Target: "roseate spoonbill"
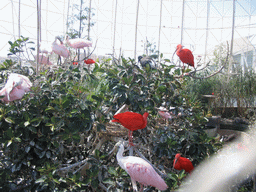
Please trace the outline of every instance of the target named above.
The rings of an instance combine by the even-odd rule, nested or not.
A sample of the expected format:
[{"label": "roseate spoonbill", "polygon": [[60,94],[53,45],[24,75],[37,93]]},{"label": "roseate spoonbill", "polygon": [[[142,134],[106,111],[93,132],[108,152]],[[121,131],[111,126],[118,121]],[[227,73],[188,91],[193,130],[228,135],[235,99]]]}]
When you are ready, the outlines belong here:
[{"label": "roseate spoonbill", "polygon": [[[61,56],[65,58],[68,58],[70,56],[70,52],[69,51],[64,45],[60,38],[61,37],[55,37],[55,41],[52,44],[52,51],[58,55],[59,55],[58,62],[59,60],[61,65]],[[60,40],[60,44],[59,44],[56,42],[58,38],[59,42]]]},{"label": "roseate spoonbill", "polygon": [[116,156],[118,163],[121,167],[123,169],[130,175],[133,188],[134,191],[137,191],[137,187],[136,182],[137,180],[139,182],[141,186],[140,190],[143,191],[143,186],[147,186],[149,185],[157,188],[160,190],[166,190],[168,187],[165,182],[161,177],[148,162],[143,159],[139,157],[131,156],[127,156],[125,157],[122,155],[124,151],[124,146],[122,142],[119,146],[119,148],[118,152]]},{"label": "roseate spoonbill", "polygon": [[8,102],[13,101],[19,99],[21,99],[26,92],[30,91],[32,84],[28,77],[26,77],[26,76],[14,73],[11,73],[8,77],[7,81],[5,85],[0,91],[0,96],[3,96],[4,94],[4,98],[2,98],[3,101]]},{"label": "roseate spoonbill", "polygon": [[173,167],[178,170],[180,170],[184,169],[186,172],[191,173],[191,172],[194,168],[192,162],[188,159],[180,156],[182,155],[178,153],[175,156],[174,162],[173,163]]},{"label": "roseate spoonbill", "polygon": [[183,69],[184,67],[184,63],[185,63],[193,67],[194,67],[194,57],[191,51],[192,50],[187,49],[183,49],[183,46],[180,44],[178,44],[175,52],[176,52],[177,55],[183,63]]},{"label": "roseate spoonbill", "polygon": [[141,56],[138,57],[138,61],[144,69],[145,67],[146,69],[147,64],[151,70],[151,68],[156,68],[154,66],[156,65],[153,60],[150,56],[145,57]]},{"label": "roseate spoonbill", "polygon": [[82,49],[86,47],[92,47],[92,43],[91,41],[80,38],[74,39],[69,39],[68,35],[67,37],[66,35],[66,43],[71,47],[75,49]]},{"label": "roseate spoonbill", "polygon": [[132,135],[133,131],[140,129],[142,129],[146,127],[147,123],[147,118],[149,114],[148,112],[145,112],[142,117],[142,115],[138,113],[127,111],[129,112],[120,113],[113,116],[114,120],[111,121],[113,122],[117,122],[122,124],[125,128],[129,129],[128,138],[129,136],[129,143],[131,146],[135,146],[134,145],[132,141]]},{"label": "roseate spoonbill", "polygon": [[[53,65],[53,64],[49,59],[49,57],[47,57],[40,53],[38,56],[38,60],[39,64],[48,65]],[[37,55],[36,54],[35,59],[37,59]]]},{"label": "roseate spoonbill", "polygon": [[[67,37],[66,35],[66,43],[71,47],[77,50],[78,49],[84,49],[86,47],[92,47],[92,42],[88,40],[80,38],[73,39],[69,39],[68,35]],[[84,52],[85,54],[85,49]],[[76,54],[77,56],[77,51]],[[79,54],[78,57],[79,59]]]}]

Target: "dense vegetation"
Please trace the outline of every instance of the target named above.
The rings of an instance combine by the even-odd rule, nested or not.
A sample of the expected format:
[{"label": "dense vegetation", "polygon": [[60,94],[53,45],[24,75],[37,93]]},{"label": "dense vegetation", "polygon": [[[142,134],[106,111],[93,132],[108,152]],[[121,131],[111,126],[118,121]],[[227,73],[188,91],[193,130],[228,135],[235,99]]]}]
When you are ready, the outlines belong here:
[{"label": "dense vegetation", "polygon": [[[71,65],[43,71],[37,76],[33,75],[29,76],[34,85],[30,94],[25,95],[22,100],[11,102],[7,104],[1,103],[0,107],[1,155],[0,185],[2,191],[60,191],[98,191],[102,190],[117,191],[124,191],[131,190],[130,179],[126,172],[119,167],[115,158],[116,150],[113,150],[117,141],[122,138],[127,139],[127,131],[119,126],[109,123],[116,111],[125,103],[129,105],[129,110],[140,113],[149,112],[148,124],[145,129],[134,132],[134,144],[140,144],[133,155],[142,154],[148,159],[161,171],[169,187],[168,191],[178,188],[186,174],[172,169],[172,164],[174,157],[177,152],[181,153],[192,160],[193,164],[197,165],[205,158],[216,151],[220,145],[206,135],[202,128],[206,121],[203,115],[202,106],[198,100],[188,95],[185,90],[190,77],[175,78],[182,72],[173,65],[166,65],[168,60],[162,60],[157,69],[146,68],[142,69],[137,66],[133,59],[123,59],[112,65],[110,59],[95,63],[93,69]],[[1,66],[2,83],[4,83],[8,71],[28,75],[28,68],[22,68],[11,60],[6,60]],[[175,107],[175,114],[181,113],[183,115],[167,124],[158,116],[156,108],[161,106],[168,107]],[[152,186],[151,191],[155,191]]]},{"label": "dense vegetation", "polygon": [[[129,175],[118,165],[115,157],[116,153],[115,144],[121,139],[127,140],[127,130],[118,125],[109,123],[118,109],[125,104],[129,104],[129,110],[139,113],[149,112],[148,124],[145,129],[134,132],[134,143],[139,144],[134,150],[134,155],[145,156],[157,168],[161,171],[162,175],[169,187],[167,191],[177,189],[187,174],[183,171],[177,171],[172,168],[174,156],[178,152],[192,160],[194,166],[217,151],[222,145],[213,138],[208,138],[203,129],[206,120],[199,94],[210,94],[215,88],[211,89],[205,84],[186,76],[182,76],[182,71],[161,56],[161,61],[156,69],[140,68],[134,60],[122,58],[112,63],[111,58],[96,63],[91,69],[86,66],[73,66],[70,61],[67,65],[52,69],[42,70],[39,75],[31,74],[27,67],[21,67],[15,62],[8,60],[1,64],[1,82],[3,86],[9,72],[15,72],[28,76],[33,83],[33,87],[31,93],[24,96],[22,100],[0,104],[0,137],[1,141],[0,164],[0,190],[6,191],[132,191]],[[173,113],[182,115],[167,123],[158,116],[157,109],[161,106],[175,108]],[[16,55],[20,52],[20,48],[29,42],[26,37],[13,43],[10,42],[12,55]],[[213,81],[216,76],[203,81],[216,86]],[[147,191],[155,191],[153,186]],[[208,90],[206,93],[199,90]],[[194,92],[190,87],[194,87]]]}]

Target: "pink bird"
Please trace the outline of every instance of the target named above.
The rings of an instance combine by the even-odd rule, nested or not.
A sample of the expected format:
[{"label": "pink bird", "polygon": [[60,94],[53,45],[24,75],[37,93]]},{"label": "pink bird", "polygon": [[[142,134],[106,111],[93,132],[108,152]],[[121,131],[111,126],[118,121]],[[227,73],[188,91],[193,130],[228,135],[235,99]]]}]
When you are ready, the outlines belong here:
[{"label": "pink bird", "polygon": [[75,49],[82,49],[86,47],[92,47],[92,43],[91,41],[80,38],[74,39],[69,39],[68,35],[67,37],[66,35],[66,43],[71,47]]},{"label": "pink bird", "polygon": [[30,89],[32,85],[31,81],[27,77],[19,74],[13,73],[12,72],[9,76],[5,85],[0,91],[0,96],[4,96],[4,98],[2,98],[3,101],[8,102],[20,99],[23,97],[26,92],[30,91]]},{"label": "pink bird", "polygon": [[[83,49],[86,47],[92,47],[92,43],[91,41],[80,38],[73,39],[69,39],[68,35],[67,37],[66,35],[66,43],[71,47],[77,50],[78,49]],[[79,54],[78,56],[78,61],[79,59]],[[84,54],[85,54],[85,50],[84,49]],[[77,56],[77,51],[76,54]]]},{"label": "pink bird", "polygon": [[121,167],[123,169],[130,175],[133,188],[134,191],[137,191],[137,187],[136,182],[137,180],[139,182],[141,186],[140,190],[143,191],[144,186],[148,186],[149,185],[157,188],[160,190],[166,190],[168,187],[165,182],[161,177],[148,162],[143,159],[139,157],[131,156],[127,156],[125,157],[122,155],[124,151],[124,146],[121,142],[119,150],[116,156],[118,163]]},{"label": "pink bird", "polygon": [[173,118],[169,112],[165,111],[158,111],[159,115],[163,118],[167,120],[170,119],[172,119]]},{"label": "pink bird", "polygon": [[[58,62],[60,59],[60,64],[61,62],[61,56],[65,58],[68,58],[70,56],[70,52],[69,51],[64,45],[60,38],[61,37],[56,37],[54,42],[52,44],[52,51],[58,55],[59,55],[59,57]],[[60,44],[59,44],[56,42],[58,38],[59,42],[60,40]]]},{"label": "pink bird", "polygon": [[[38,59],[39,61],[38,62],[39,64],[48,65],[53,65],[53,64],[49,59],[49,57],[47,57],[40,53]],[[35,57],[36,61],[37,59],[37,54]]]}]

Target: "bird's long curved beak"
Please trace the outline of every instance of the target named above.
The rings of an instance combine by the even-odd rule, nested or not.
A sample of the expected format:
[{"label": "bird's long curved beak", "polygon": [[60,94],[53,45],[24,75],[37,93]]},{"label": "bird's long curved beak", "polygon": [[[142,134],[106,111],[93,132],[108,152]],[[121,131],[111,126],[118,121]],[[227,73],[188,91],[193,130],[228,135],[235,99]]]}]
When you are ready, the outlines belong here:
[{"label": "bird's long curved beak", "polygon": [[59,36],[57,36],[54,38],[59,40],[62,45],[63,43],[63,42]]},{"label": "bird's long curved beak", "polygon": [[173,52],[172,61],[173,59],[173,58],[176,52],[177,52],[177,47],[174,53]]},{"label": "bird's long curved beak", "polygon": [[177,162],[177,159],[175,159],[173,166],[174,168]]}]

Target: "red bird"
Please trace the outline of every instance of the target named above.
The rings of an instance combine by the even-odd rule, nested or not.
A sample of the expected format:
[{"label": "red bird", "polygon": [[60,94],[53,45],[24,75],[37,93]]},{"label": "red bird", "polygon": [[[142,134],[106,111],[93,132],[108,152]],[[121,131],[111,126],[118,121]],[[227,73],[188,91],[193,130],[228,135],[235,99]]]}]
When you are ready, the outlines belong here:
[{"label": "red bird", "polygon": [[83,63],[90,64],[94,64],[96,62],[92,59],[88,59],[83,61],[85,62]]},{"label": "red bird", "polygon": [[184,169],[186,172],[191,173],[191,172],[194,168],[192,163],[189,159],[182,157],[181,156],[178,152],[175,156],[174,162],[173,163],[173,167],[178,170],[180,170]]},{"label": "red bird", "polygon": [[184,67],[184,63],[185,63],[193,67],[194,67],[194,57],[191,51],[192,50],[187,49],[183,49],[183,46],[180,44],[178,44],[175,52],[176,52],[177,55],[183,63],[183,69]]},{"label": "red bird", "polygon": [[149,114],[148,112],[145,112],[142,117],[142,115],[138,113],[127,111],[129,112],[120,113],[113,116],[114,120],[111,121],[113,122],[117,122],[122,124],[125,128],[129,129],[128,138],[129,136],[129,143],[131,146],[135,146],[134,145],[132,141],[132,135],[133,131],[140,129],[142,129],[146,127],[147,123],[147,118]]}]

